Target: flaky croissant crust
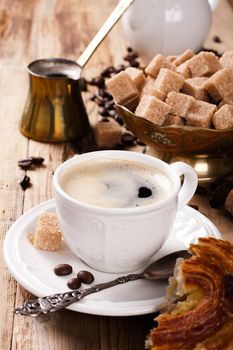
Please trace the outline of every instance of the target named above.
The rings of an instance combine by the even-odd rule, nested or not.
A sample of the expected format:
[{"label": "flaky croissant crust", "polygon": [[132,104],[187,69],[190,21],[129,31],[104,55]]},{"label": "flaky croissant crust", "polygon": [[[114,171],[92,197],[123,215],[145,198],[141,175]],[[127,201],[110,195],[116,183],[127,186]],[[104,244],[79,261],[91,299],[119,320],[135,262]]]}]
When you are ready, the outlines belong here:
[{"label": "flaky croissant crust", "polygon": [[[199,299],[196,305],[192,309],[184,311],[180,313],[162,314],[155,320],[158,322],[158,327],[151,331],[152,350],[187,350],[191,349],[200,350],[216,350],[233,349],[233,297],[232,289],[229,293],[229,275],[232,279],[233,269],[233,245],[229,242],[212,238],[199,238],[198,244],[192,244],[189,250],[193,255],[190,259],[182,262],[180,266],[183,284],[182,289],[186,296],[199,295]],[[176,307],[179,308],[179,302]]]}]

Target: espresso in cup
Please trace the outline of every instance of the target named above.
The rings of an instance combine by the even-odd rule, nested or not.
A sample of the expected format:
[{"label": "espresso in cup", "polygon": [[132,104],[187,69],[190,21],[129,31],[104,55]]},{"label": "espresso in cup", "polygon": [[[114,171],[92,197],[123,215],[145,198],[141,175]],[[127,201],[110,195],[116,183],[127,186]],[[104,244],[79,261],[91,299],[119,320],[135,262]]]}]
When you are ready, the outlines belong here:
[{"label": "espresso in cup", "polygon": [[172,182],[163,172],[151,166],[139,162],[120,159],[113,159],[98,159],[84,162],[72,166],[66,170],[60,180],[60,184],[63,190],[70,196],[82,202],[100,207],[117,208],[127,208],[140,207],[160,202],[169,196],[172,190]]}]

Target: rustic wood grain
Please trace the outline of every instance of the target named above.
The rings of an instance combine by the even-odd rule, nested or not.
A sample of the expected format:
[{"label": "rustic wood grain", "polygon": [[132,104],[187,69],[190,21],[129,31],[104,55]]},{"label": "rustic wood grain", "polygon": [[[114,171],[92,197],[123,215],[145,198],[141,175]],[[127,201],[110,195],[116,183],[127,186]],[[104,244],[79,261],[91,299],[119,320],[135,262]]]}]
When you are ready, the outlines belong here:
[{"label": "rustic wood grain", "polygon": [[[78,151],[69,144],[45,144],[26,139],[18,132],[18,125],[27,95],[28,81],[26,66],[30,61],[43,57],[63,57],[77,59],[116,4],[118,0],[102,0],[97,3],[95,0],[0,0],[0,149],[1,161],[0,182],[0,250],[0,293],[2,309],[0,315],[0,349],[9,350],[111,350],[141,350],[144,346],[144,340],[149,329],[153,327],[153,315],[133,317],[101,317],[77,313],[67,310],[54,314],[48,322],[40,322],[34,319],[21,317],[14,317],[12,311],[15,305],[19,305],[31,295],[17,284],[6,269],[3,259],[2,246],[5,234],[13,222],[25,211],[42,202],[53,197],[52,180],[53,172],[60,163]],[[118,23],[101,45],[84,70],[83,75],[88,78],[95,76],[105,67],[110,64],[116,65],[122,62],[122,56],[125,52],[126,43],[123,36],[121,23]],[[213,24],[205,47],[217,49],[220,53],[227,49],[233,49],[233,11],[227,0],[221,0],[213,16]],[[224,211],[211,209],[205,196],[195,196],[191,203],[197,204],[200,210],[213,221],[226,238],[233,242],[233,218]],[[17,183],[25,173],[17,167],[17,160],[30,155],[39,155],[45,157],[45,164],[36,170],[27,171],[27,175],[31,177],[32,187],[24,193]],[[97,115],[96,106],[88,100],[89,96],[87,92],[84,97],[91,120],[95,122]],[[223,40],[220,44],[214,43],[212,39],[215,34]]]}]

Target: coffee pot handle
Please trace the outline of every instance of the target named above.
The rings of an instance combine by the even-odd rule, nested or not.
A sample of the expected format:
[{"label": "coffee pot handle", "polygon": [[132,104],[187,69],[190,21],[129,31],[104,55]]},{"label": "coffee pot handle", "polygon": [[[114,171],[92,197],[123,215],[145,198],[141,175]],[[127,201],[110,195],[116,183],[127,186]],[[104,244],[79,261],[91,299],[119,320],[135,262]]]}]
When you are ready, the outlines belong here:
[{"label": "coffee pot handle", "polygon": [[176,162],[171,164],[171,166],[178,176],[184,176],[183,184],[182,185],[178,195],[178,210],[182,208],[183,206],[189,202],[189,201],[193,196],[196,190],[198,182],[198,178],[197,174],[193,168],[189,165],[183,162]]}]

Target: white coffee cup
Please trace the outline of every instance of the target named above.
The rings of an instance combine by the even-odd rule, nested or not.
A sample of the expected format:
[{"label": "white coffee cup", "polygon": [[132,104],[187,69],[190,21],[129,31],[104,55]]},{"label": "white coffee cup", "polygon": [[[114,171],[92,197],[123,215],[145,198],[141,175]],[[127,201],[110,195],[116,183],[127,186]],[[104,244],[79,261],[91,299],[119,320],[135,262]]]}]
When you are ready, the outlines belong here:
[{"label": "white coffee cup", "polygon": [[[182,162],[177,162],[170,165],[154,157],[135,152],[121,151],[97,151],[76,156],[66,161],[58,167],[54,175],[54,182],[56,209],[64,238],[69,248],[88,265],[95,269],[111,273],[124,273],[134,271],[142,268],[147,265],[152,256],[158,251],[166,240],[172,228],[177,211],[183,207],[192,197],[197,187],[197,177],[196,173],[192,167]],[[137,162],[151,166],[162,172],[169,178],[172,183],[172,189],[167,198],[163,199],[157,203],[133,208],[113,208],[96,206],[85,203],[73,198],[62,189],[60,182],[62,176],[68,168],[86,161],[95,160],[97,159],[117,159]],[[180,175],[184,175],[184,180],[181,187]]]}]

